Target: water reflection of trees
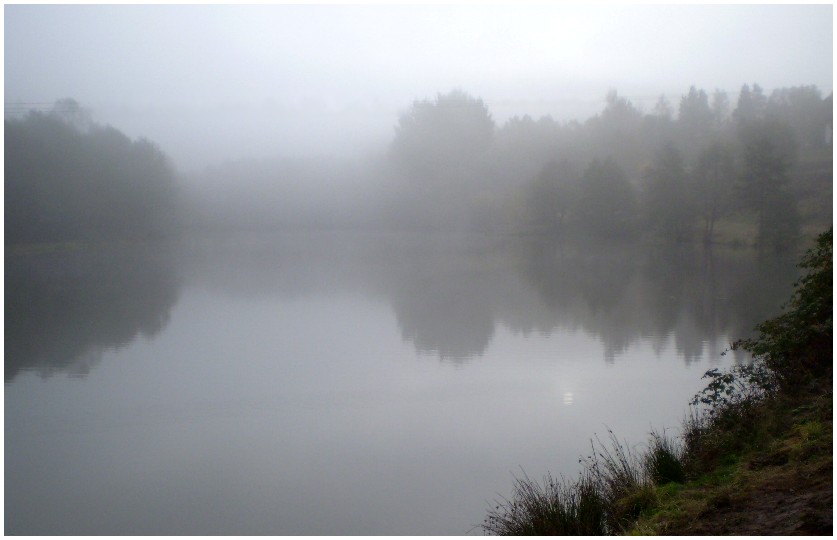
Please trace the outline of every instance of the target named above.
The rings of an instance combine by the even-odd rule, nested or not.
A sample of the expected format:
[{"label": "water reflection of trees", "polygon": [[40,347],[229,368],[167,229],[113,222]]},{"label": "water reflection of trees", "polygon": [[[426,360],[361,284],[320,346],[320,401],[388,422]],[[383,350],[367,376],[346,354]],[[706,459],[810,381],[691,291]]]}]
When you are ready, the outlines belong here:
[{"label": "water reflection of trees", "polygon": [[720,352],[729,345],[719,340],[748,336],[756,323],[773,315],[790,292],[796,272],[792,258],[760,258],[751,251],[716,248],[708,250],[692,245],[642,247],[626,245],[551,246],[544,243],[532,243],[518,250],[519,271],[550,308],[549,318],[539,323],[542,328],[580,328],[601,340],[607,360],[611,361],[638,339],[651,339],[658,351],[672,340],[678,355],[688,362],[701,358],[709,346],[710,352]]},{"label": "water reflection of trees", "polygon": [[796,273],[793,259],[760,258],[750,251],[688,246],[639,247],[625,244],[598,245],[513,239],[445,239],[391,235],[291,235],[281,240],[200,244],[179,250],[178,266],[160,251],[59,253],[6,257],[6,313],[5,377],[8,382],[23,369],[84,375],[100,360],[103,351],[127,345],[139,335],[153,336],[162,329],[177,298],[180,275],[193,286],[206,287],[216,293],[253,298],[276,296],[283,301],[350,293],[390,305],[402,338],[419,352],[458,364],[486,353],[498,325],[521,334],[581,331],[601,341],[604,359],[612,362],[638,341],[650,341],[658,352],[670,346],[686,363],[726,349],[727,340],[747,336],[757,322],[773,316],[790,292]]},{"label": "water reflection of trees", "polygon": [[484,354],[494,333],[498,297],[503,291],[503,286],[489,260],[475,255],[467,250],[457,251],[449,246],[437,250],[426,247],[415,252],[403,251],[388,262],[384,282],[403,339],[412,343],[418,352],[435,355],[445,361],[459,362]]},{"label": "water reflection of trees", "polygon": [[601,340],[606,361],[613,361],[639,340],[650,340],[658,352],[670,346],[687,362],[695,361],[707,353],[715,355],[727,348],[729,340],[748,335],[756,323],[773,315],[790,292],[796,271],[792,257],[759,259],[752,251],[715,248],[707,251],[700,246],[641,246],[626,244],[596,245],[539,241],[471,244],[448,241],[434,246],[431,242],[417,250],[410,246],[392,247],[383,272],[375,257],[364,257],[367,264],[378,267],[377,286],[391,302],[403,339],[412,343],[419,352],[436,354],[442,359],[459,361],[484,354],[499,322],[515,333],[550,333],[556,330],[582,331]]},{"label": "water reflection of trees", "polygon": [[171,259],[158,251],[152,252],[134,247],[130,250],[84,251],[5,256],[5,381],[11,381],[20,371],[33,370],[45,376],[58,371],[74,375],[85,375],[99,362],[104,351],[124,347],[140,335],[153,336],[165,327],[178,294],[178,283]]}]

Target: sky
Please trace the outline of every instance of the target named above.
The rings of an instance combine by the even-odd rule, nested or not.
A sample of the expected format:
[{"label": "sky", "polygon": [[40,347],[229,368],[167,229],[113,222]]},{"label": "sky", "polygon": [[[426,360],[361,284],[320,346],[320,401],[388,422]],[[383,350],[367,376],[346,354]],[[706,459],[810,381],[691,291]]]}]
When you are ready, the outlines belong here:
[{"label": "sky", "polygon": [[180,170],[196,170],[232,159],[359,154],[374,152],[391,140],[398,117],[414,102],[457,88],[484,100],[498,125],[513,115],[550,116],[558,120],[585,120],[601,111],[607,91],[614,89],[648,112],[662,93],[675,105],[692,84],[707,91],[726,90],[733,104],[742,85],[757,83],[765,89],[814,84],[827,96],[833,87],[833,11],[831,5],[615,5],[604,6],[346,5],[253,5],[249,6],[165,5],[4,5],[4,103],[49,103],[71,97],[90,110],[96,122],[112,125],[132,137],[144,136],[159,144]]}]

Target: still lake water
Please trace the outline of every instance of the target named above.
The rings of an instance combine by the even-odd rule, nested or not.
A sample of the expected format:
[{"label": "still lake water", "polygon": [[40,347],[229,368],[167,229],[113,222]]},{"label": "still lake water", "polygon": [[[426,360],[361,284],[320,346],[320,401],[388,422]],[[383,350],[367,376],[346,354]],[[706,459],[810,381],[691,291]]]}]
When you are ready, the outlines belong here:
[{"label": "still lake water", "polygon": [[494,238],[449,238],[319,234],[188,243],[143,249],[5,256],[5,533],[10,534],[475,534],[492,500],[510,495],[514,476],[574,475],[595,434],[605,439],[609,428],[632,445],[644,443],[651,428],[677,428],[707,368],[727,366],[735,358],[719,355],[733,339],[748,335],[755,323],[776,313],[796,279],[795,257],[762,259],[747,250],[573,245]]}]

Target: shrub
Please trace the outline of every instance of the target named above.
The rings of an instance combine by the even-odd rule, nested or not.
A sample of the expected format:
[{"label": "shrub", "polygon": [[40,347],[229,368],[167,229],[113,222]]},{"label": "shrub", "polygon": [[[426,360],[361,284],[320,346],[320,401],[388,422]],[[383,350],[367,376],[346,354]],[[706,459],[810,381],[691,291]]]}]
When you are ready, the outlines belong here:
[{"label": "shrub", "polygon": [[757,358],[753,363],[735,366],[723,372],[715,368],[707,371],[702,378],[711,380],[706,387],[692,399],[691,404],[695,406],[703,405],[707,414],[714,419],[719,419],[733,409],[738,408],[746,408],[754,405],[775,391],[777,386],[774,372],[768,368],[762,359]]},{"label": "shrub", "polygon": [[707,371],[704,377],[710,379],[709,383],[691,402],[690,414],[683,422],[683,462],[687,473],[692,476],[700,474],[702,470],[718,465],[718,461],[733,455],[752,443],[757,436],[760,423],[756,421],[762,412],[762,402],[776,392],[775,378],[760,359],[756,359],[752,364],[736,366],[724,371],[714,369]]},{"label": "shrub", "polygon": [[756,328],[759,333],[757,338],[737,341],[732,349],[741,349],[751,352],[755,358],[763,360],[767,368],[774,373],[783,391],[790,393],[798,391],[807,383],[817,379],[831,369],[833,358],[833,272],[832,228],[818,236],[815,247],[807,252],[799,266],[809,272],[795,284],[795,291],[789,302],[784,307],[787,311],[782,315],[759,324]]}]

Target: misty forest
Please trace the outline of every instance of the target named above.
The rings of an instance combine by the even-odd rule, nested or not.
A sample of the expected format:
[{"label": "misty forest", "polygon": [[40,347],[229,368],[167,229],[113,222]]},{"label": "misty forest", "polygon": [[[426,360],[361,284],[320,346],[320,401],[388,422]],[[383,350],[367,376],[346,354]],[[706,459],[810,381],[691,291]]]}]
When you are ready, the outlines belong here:
[{"label": "misty forest", "polygon": [[651,112],[640,111],[614,90],[607,94],[604,110],[586,121],[557,122],[550,118],[513,117],[499,126],[482,100],[458,89],[414,102],[400,117],[389,148],[377,155],[361,158],[246,160],[223,163],[187,177],[178,176],[161,148],[146,139],[131,140],[114,127],[97,125],[83,106],[68,98],[57,102],[52,110],[5,121],[6,151],[6,244],[158,239],[185,234],[252,231],[331,230],[433,231],[625,240],[642,239],[663,242],[735,243],[785,251],[830,223],[832,212],[831,170],[832,96],[823,97],[815,86],[780,88],[766,95],[758,84],[742,86],[738,97],[691,87],[675,104],[662,97]]},{"label": "misty forest", "polygon": [[832,532],[832,336],[833,110],[830,6],[427,6],[282,6],[5,6],[4,248],[4,534],[17,535],[826,534]]}]

